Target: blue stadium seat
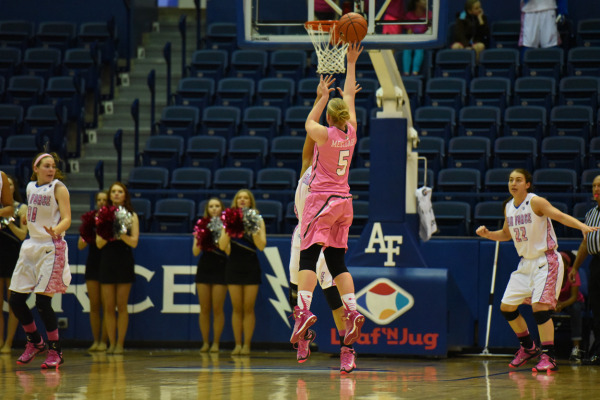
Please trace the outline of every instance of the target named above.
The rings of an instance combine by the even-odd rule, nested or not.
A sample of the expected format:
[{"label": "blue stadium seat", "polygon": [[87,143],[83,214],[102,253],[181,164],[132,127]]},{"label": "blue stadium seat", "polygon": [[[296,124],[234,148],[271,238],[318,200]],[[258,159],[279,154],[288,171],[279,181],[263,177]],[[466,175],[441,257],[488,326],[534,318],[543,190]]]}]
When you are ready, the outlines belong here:
[{"label": "blue stadium seat", "polygon": [[0,138],[5,139],[11,136],[21,133],[24,115],[24,111],[22,106],[18,105],[10,104],[0,104]]},{"label": "blue stadium seat", "polygon": [[[375,79],[362,79],[358,82],[361,86],[362,90],[355,94],[355,105],[358,107],[363,107],[366,109],[370,109],[376,106],[376,92],[379,87],[379,82]],[[341,87],[343,90],[343,83]]]},{"label": "blue stadium seat", "polygon": [[465,106],[460,111],[458,125],[458,136],[482,136],[494,140],[501,130],[501,113],[499,107],[483,106]]},{"label": "blue stadium seat", "polygon": [[556,91],[556,82],[553,78],[545,77],[522,77],[515,80],[514,95],[514,105],[529,106],[540,106],[546,108],[548,114],[555,103]]},{"label": "blue stadium seat", "polygon": [[268,55],[266,51],[260,50],[255,50],[245,49],[243,50],[235,50],[231,56],[231,67],[230,74],[232,77],[253,79],[257,82],[266,76],[266,71],[268,63]]},{"label": "blue stadium seat", "polygon": [[162,135],[158,136],[150,136],[146,141],[142,156],[143,166],[163,167],[171,171],[180,166],[184,150],[184,139],[179,136],[167,136]]},{"label": "blue stadium seat", "polygon": [[469,83],[474,73],[475,63],[475,54],[472,50],[464,49],[441,49],[436,54],[434,75],[439,78],[440,77],[447,78],[451,77],[456,78],[461,78]]},{"label": "blue stadium seat", "polygon": [[471,205],[468,203],[460,201],[434,201],[432,206],[435,217],[438,230],[435,235],[444,236],[464,236],[471,235]]},{"label": "blue stadium seat", "polygon": [[358,143],[356,148],[356,152],[358,156],[356,165],[359,167],[363,167],[370,168],[370,137],[363,137],[358,140]]},{"label": "blue stadium seat", "polygon": [[312,106],[293,106],[288,108],[285,112],[284,124],[283,129],[283,134],[293,136],[305,136],[306,134],[305,126],[306,120],[309,114],[312,109]]},{"label": "blue stadium seat", "polygon": [[369,211],[369,202],[365,200],[352,200],[353,212],[353,219],[352,224],[350,228],[349,233],[355,235],[360,235],[365,226],[368,221]]},{"label": "blue stadium seat", "polygon": [[216,104],[223,106],[235,106],[243,109],[254,102],[255,92],[255,84],[254,80],[247,78],[221,78],[217,84],[215,105]]},{"label": "blue stadium seat", "polygon": [[435,174],[434,173],[431,169],[427,169],[427,173],[425,175],[425,170],[422,168],[418,168],[418,181],[417,183],[419,187],[426,186],[435,189],[435,182],[434,178]]},{"label": "blue stadium seat", "polygon": [[152,205],[150,200],[143,198],[131,198],[131,204],[134,210],[138,217],[139,223],[140,232],[145,233],[149,231],[151,218],[152,217],[151,208]]},{"label": "blue stadium seat", "polygon": [[199,111],[197,108],[189,106],[166,106],[162,111],[160,120],[157,124],[159,134],[170,136],[174,135],[182,137],[185,143],[191,137],[197,134],[197,131],[199,123]]},{"label": "blue stadium seat", "polygon": [[546,134],[546,109],[538,106],[514,106],[506,109],[504,117],[504,136],[527,136],[535,138],[539,144],[541,141]]},{"label": "blue stadium seat", "polygon": [[241,117],[240,109],[236,107],[226,106],[211,106],[204,109],[202,118],[201,133],[207,135],[211,136],[215,135],[224,137],[228,139],[238,134]]},{"label": "blue stadium seat", "polygon": [[59,49],[63,54],[68,49],[76,46],[77,30],[76,24],[72,22],[54,21],[44,21],[39,24],[36,36],[36,45],[39,46],[54,48]]},{"label": "blue stadium seat", "polygon": [[3,150],[2,151],[2,164],[7,164],[15,167],[20,171],[31,164],[31,160],[40,152],[41,148],[38,144],[35,135],[21,134],[20,135],[10,136],[6,138]]},{"label": "blue stadium seat", "polygon": [[593,77],[565,77],[560,81],[559,88],[559,105],[570,105],[589,106],[594,110],[596,110],[598,105],[598,97],[600,90],[600,79]]},{"label": "blue stadium seat", "polygon": [[562,136],[552,136],[543,138],[541,150],[541,168],[572,168],[578,173],[583,169],[585,154],[585,144],[584,139],[580,137]]},{"label": "blue stadium seat", "polygon": [[414,120],[415,128],[419,131],[419,135],[423,137],[439,137],[447,141],[455,135],[456,128],[455,109],[450,107],[441,107],[426,106],[416,109]]},{"label": "blue stadium seat", "polygon": [[283,207],[282,203],[278,200],[256,200],[256,207],[259,211],[264,220],[266,232],[269,234],[276,234],[283,233],[281,228],[283,216]]},{"label": "blue stadium seat", "polygon": [[80,47],[92,50],[95,49],[99,52],[98,64],[100,81],[100,95],[102,99],[112,99],[114,96],[114,89],[116,78],[117,61],[118,55],[117,46],[119,40],[115,20],[113,16],[109,21],[95,22],[85,22],[80,25],[79,31],[77,39]]},{"label": "blue stadium seat", "polygon": [[211,172],[208,168],[188,167],[183,167],[173,170],[170,185],[169,197],[174,198],[184,198],[199,202],[206,198],[208,192],[206,191],[212,186],[211,177]]},{"label": "blue stadium seat", "polygon": [[425,136],[420,138],[417,150],[420,156],[423,156],[427,158],[427,166],[428,170],[432,171],[437,175],[441,168],[445,167],[446,154],[445,147],[445,141],[442,137],[429,136]]},{"label": "blue stadium seat", "polygon": [[501,20],[499,21],[494,21],[491,26],[490,32],[491,36],[491,48],[517,48],[518,46],[521,26],[521,21],[517,20]]},{"label": "blue stadium seat", "polygon": [[476,78],[471,81],[469,96],[469,104],[473,106],[489,106],[498,107],[502,113],[503,113],[507,105],[510,105],[511,97],[511,84],[509,79],[505,78],[490,78],[484,77],[482,78]]},{"label": "blue stadium seat", "polygon": [[356,79],[361,82],[365,79],[377,79],[377,77],[374,69],[373,64],[369,55],[368,52],[362,52],[359,56],[356,62]]},{"label": "blue stadium seat", "polygon": [[257,172],[256,184],[255,185],[257,189],[264,190],[287,190],[294,189],[297,183],[297,176],[295,170],[288,168],[264,168]]},{"label": "blue stadium seat", "polygon": [[536,138],[525,136],[508,136],[497,138],[494,143],[494,168],[523,168],[529,171],[534,170],[537,165],[538,144]]},{"label": "blue stadium seat", "polygon": [[600,137],[594,137],[590,142],[589,146],[588,157],[588,168],[600,168]]},{"label": "blue stadium seat", "polygon": [[226,153],[226,138],[219,136],[198,135],[193,137],[188,140],[187,147],[185,153],[185,165],[191,167],[200,167],[212,170],[223,167]]},{"label": "blue stadium seat", "polygon": [[589,19],[584,19],[579,21],[577,27],[577,45],[580,46],[587,47],[600,46],[600,19],[596,18]]},{"label": "blue stadium seat", "polygon": [[237,31],[238,27],[235,23],[227,22],[213,22],[208,25],[206,33],[207,48],[214,49],[212,50],[221,49],[230,52],[234,51],[237,47]]},{"label": "blue stadium seat", "polygon": [[234,167],[232,168],[223,168],[217,169],[214,173],[213,186],[215,189],[236,190],[243,188],[253,188],[254,174],[252,170],[248,168],[238,168]]},{"label": "blue stadium seat", "polygon": [[195,216],[195,201],[188,199],[178,199],[171,198],[167,199],[161,199],[156,202],[155,209],[152,220],[152,232],[161,233],[189,233],[192,229],[192,221]]},{"label": "blue stadium seat", "polygon": [[43,78],[36,76],[20,75],[11,77],[6,92],[6,97],[7,103],[9,103],[23,106],[25,109],[32,105],[40,104],[42,102],[45,85],[45,82]]},{"label": "blue stadium seat", "polygon": [[473,226],[476,227],[484,225],[490,230],[502,229],[505,217],[504,214],[503,201],[484,201],[477,204],[474,209],[473,222]]},{"label": "blue stadium seat", "polygon": [[463,137],[456,137],[451,139],[448,146],[448,168],[471,168],[478,169],[483,175],[489,166],[491,156],[490,154],[491,142],[489,138],[483,137],[473,137],[465,136]]},{"label": "blue stadium seat", "polygon": [[270,140],[279,133],[281,125],[281,109],[277,107],[263,106],[253,106],[245,109],[242,121],[242,134],[253,136],[261,136]]},{"label": "blue stadium seat", "polygon": [[414,77],[403,77],[402,80],[410,101],[411,109],[412,114],[414,115],[417,108],[421,107],[423,96],[423,83],[421,79]]},{"label": "blue stadium seat", "polygon": [[67,107],[68,116],[69,120],[79,121],[83,124],[84,90],[84,83],[82,80],[68,76],[57,76],[49,78],[46,89],[44,93],[44,103],[56,106],[62,105]]},{"label": "blue stadium seat", "polygon": [[290,168],[298,172],[300,171],[301,163],[301,159],[305,138],[297,136],[279,136],[281,137],[276,137],[271,141],[270,158],[272,167],[285,168]]},{"label": "blue stadium seat", "polygon": [[530,48],[526,50],[523,57],[522,70],[522,74],[525,78],[527,76],[538,77],[549,77],[559,81],[562,76],[564,69],[564,58],[563,49],[554,47],[556,48]]},{"label": "blue stadium seat", "polygon": [[201,50],[196,50],[192,55],[190,66],[188,67],[191,77],[206,78],[211,78],[217,81],[227,75],[228,67],[228,53],[224,50],[214,50],[205,49]]},{"label": "blue stadium seat", "polygon": [[466,82],[464,79],[456,78],[432,78],[427,81],[425,93],[425,105],[432,106],[444,106],[454,108],[456,112],[465,105],[466,93]]},{"label": "blue stadium seat", "polygon": [[[569,50],[567,62],[567,74],[570,76],[585,76],[596,77],[600,76],[600,47],[577,47]],[[600,46],[599,42],[598,46]]]},{"label": "blue stadium seat", "polygon": [[63,106],[43,105],[33,105],[28,108],[24,120],[23,133],[28,134],[45,136],[49,141],[50,149],[56,152],[64,158],[66,157],[66,137],[67,109]]},{"label": "blue stadium seat", "polygon": [[292,234],[298,222],[298,220],[295,214],[295,205],[294,201],[288,202],[285,210],[285,214],[283,218],[284,225],[283,228],[283,234]]},{"label": "blue stadium seat", "polygon": [[262,106],[271,106],[278,107],[283,111],[295,102],[295,83],[292,79],[286,78],[263,78],[258,83],[256,104]]},{"label": "blue stadium seat", "polygon": [[566,203],[567,207],[572,206],[573,200],[572,194],[577,191],[577,175],[574,169],[556,168],[541,168],[534,171],[533,176],[533,185],[537,194],[546,197],[554,206],[558,208],[555,202],[561,202]]},{"label": "blue stadium seat", "polygon": [[267,138],[259,136],[240,136],[232,138],[229,142],[229,145],[227,157],[227,165],[231,167],[244,168],[252,169],[255,173],[265,166],[268,153],[268,142]]},{"label": "blue stadium seat", "polygon": [[192,106],[197,108],[201,111],[206,107],[212,105],[215,92],[215,81],[210,78],[200,78],[193,77],[189,78],[183,78],[179,81],[176,93],[175,94],[175,105]]},{"label": "blue stadium seat", "polygon": [[34,22],[22,20],[4,20],[0,22],[0,47],[15,47],[23,51],[29,46],[33,45],[34,37]]},{"label": "blue stadium seat", "polygon": [[85,122],[88,127],[93,127],[97,126],[98,121],[100,98],[100,81],[99,56],[97,50],[95,53],[92,49],[78,48],[67,49],[62,63],[64,76],[68,76],[84,83],[85,91],[84,99],[85,115]]},{"label": "blue stadium seat", "polygon": [[300,106],[312,107],[316,98],[316,89],[319,83],[319,78],[304,78],[299,80],[298,84],[297,97],[297,105]]},{"label": "blue stadium seat", "polygon": [[600,175],[600,168],[595,168],[593,169],[587,169],[582,172],[581,177],[581,181],[579,187],[580,192],[587,194],[592,193],[593,181],[595,177]]},{"label": "blue stadium seat", "polygon": [[508,78],[512,84],[518,76],[520,66],[518,49],[513,48],[490,48],[481,52],[479,56],[479,77],[498,78]]},{"label": "blue stadium seat", "polygon": [[165,189],[168,184],[169,171],[165,168],[161,167],[153,167],[144,166],[140,167],[135,167],[129,171],[128,187],[130,190],[139,189]]},{"label": "blue stadium seat", "polygon": [[369,200],[370,172],[369,168],[362,167],[360,168],[352,168],[349,170],[348,181],[350,187],[350,191],[352,195],[354,200]]},{"label": "blue stadium seat", "polygon": [[593,119],[594,115],[591,107],[587,106],[557,106],[552,109],[550,116],[550,123],[549,136],[576,136],[582,138],[587,144],[588,138],[592,135]]},{"label": "blue stadium seat", "polygon": [[18,75],[21,73],[22,53],[20,49],[16,48],[7,47],[1,48],[0,46],[0,75],[4,77],[7,82],[13,75]]},{"label": "blue stadium seat", "polygon": [[485,192],[492,193],[499,193],[500,195],[492,198],[492,200],[503,200],[507,197],[508,189],[508,185],[510,173],[512,172],[513,168],[492,168],[487,170],[484,179],[484,188]]},{"label": "blue stadium seat", "polygon": [[301,50],[277,50],[272,52],[269,65],[269,76],[280,78],[290,78],[297,82],[305,76],[307,57],[306,51]]},{"label": "blue stadium seat", "polygon": [[36,47],[38,48],[28,48],[24,54],[22,64],[22,73],[26,75],[33,75],[42,77],[46,80],[50,77],[57,75],[61,73],[60,68],[62,56],[60,50],[53,48]]},{"label": "blue stadium seat", "polygon": [[481,192],[481,173],[478,169],[468,168],[447,168],[441,170],[438,174],[436,185],[440,192],[451,192],[449,193],[442,193],[444,199],[448,201],[466,201],[473,205],[477,202],[477,196],[473,194]]},{"label": "blue stadium seat", "polygon": [[364,107],[356,106],[355,111],[357,122],[357,136],[360,138],[364,136],[369,133],[368,124],[369,126],[369,120],[367,111]]}]

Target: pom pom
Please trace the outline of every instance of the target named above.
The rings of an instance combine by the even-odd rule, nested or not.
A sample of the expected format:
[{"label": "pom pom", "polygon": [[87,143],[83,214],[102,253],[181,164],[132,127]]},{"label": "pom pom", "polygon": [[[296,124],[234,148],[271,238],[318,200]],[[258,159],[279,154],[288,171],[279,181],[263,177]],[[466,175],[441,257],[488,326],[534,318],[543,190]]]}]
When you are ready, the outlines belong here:
[{"label": "pom pom", "polygon": [[216,249],[218,240],[220,236],[223,223],[219,217],[214,217],[210,218],[200,218],[197,222],[194,228],[194,234],[197,239],[197,244],[205,251],[212,251]]},{"label": "pom pom", "polygon": [[15,218],[13,217],[1,217],[0,220],[0,229],[3,229],[7,227],[10,223],[15,221]]},{"label": "pom pom", "polygon": [[118,208],[115,206],[103,206],[98,212],[96,219],[96,230],[97,234],[103,238],[104,240],[111,241],[115,240],[115,223],[116,219],[115,215]]},{"label": "pom pom", "polygon": [[119,240],[121,234],[125,234],[131,229],[133,222],[133,214],[123,207],[119,206],[115,213],[115,237]]},{"label": "pom pom", "polygon": [[263,219],[256,209],[244,208],[243,211],[243,220],[244,228],[245,232],[251,235],[255,234],[260,231],[261,227],[261,222]]},{"label": "pom pom", "polygon": [[243,213],[241,208],[228,208],[222,213],[221,218],[225,230],[230,237],[235,238],[239,238],[243,237],[244,233]]},{"label": "pom pom", "polygon": [[95,243],[95,238],[96,234],[95,230],[96,226],[96,210],[92,210],[85,213],[81,216],[82,223],[80,226],[79,231],[82,238],[86,243]]}]

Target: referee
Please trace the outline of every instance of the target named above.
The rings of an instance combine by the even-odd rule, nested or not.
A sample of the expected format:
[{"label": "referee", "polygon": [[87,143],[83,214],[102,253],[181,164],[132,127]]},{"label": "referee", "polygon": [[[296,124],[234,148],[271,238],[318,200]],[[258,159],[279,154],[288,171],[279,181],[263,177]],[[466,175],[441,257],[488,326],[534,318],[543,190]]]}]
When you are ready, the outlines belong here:
[{"label": "referee", "polygon": [[[582,241],[580,245],[571,271],[568,276],[571,282],[575,282],[576,275],[579,268],[588,255],[592,255],[592,259],[590,265],[590,277],[588,285],[588,296],[593,316],[593,323],[594,343],[590,350],[590,356],[587,364],[600,365],[600,231],[590,232]],[[596,227],[600,226],[600,174],[594,178],[592,188],[593,196],[598,205],[587,212],[585,218],[585,224],[592,227]]]}]

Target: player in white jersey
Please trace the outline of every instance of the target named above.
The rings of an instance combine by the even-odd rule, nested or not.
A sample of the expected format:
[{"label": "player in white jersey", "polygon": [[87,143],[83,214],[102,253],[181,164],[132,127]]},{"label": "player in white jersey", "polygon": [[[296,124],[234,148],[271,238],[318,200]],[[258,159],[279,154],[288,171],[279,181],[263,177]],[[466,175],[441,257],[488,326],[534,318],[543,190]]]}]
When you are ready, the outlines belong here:
[{"label": "player in white jersey", "polygon": [[543,48],[554,47],[559,44],[558,32],[556,18],[556,9],[557,7],[556,0],[521,0],[521,29],[519,41],[519,45],[523,48]]},{"label": "player in white jersey", "polygon": [[4,172],[0,171],[0,195],[1,193],[0,202],[0,217],[9,217],[13,216],[14,211],[13,202],[13,197],[10,190],[10,187],[7,176]]},{"label": "player in white jersey", "polygon": [[[557,250],[558,246],[551,219],[573,228],[581,230],[584,236],[598,229],[586,225],[574,218],[558,210],[545,199],[531,193],[532,175],[524,169],[515,169],[510,174],[508,186],[511,197],[505,203],[505,220],[502,230],[490,231],[484,226],[479,226],[476,232],[479,236],[496,241],[506,241],[512,239],[516,249],[521,258],[517,270],[512,273],[501,302],[501,311],[517,336],[521,345],[509,367],[518,368],[532,358],[540,357],[539,363],[533,368],[534,372],[557,370],[554,346],[554,325],[551,317],[560,293],[564,271],[562,259]],[[534,343],[530,335],[526,322],[517,309],[520,304],[531,304],[534,318],[538,326],[541,348]]]},{"label": "player in white jersey", "polygon": [[[63,362],[59,339],[57,319],[51,304],[52,296],[56,293],[65,293],[71,279],[67,255],[67,244],[63,237],[65,232],[71,226],[71,213],[69,193],[66,187],[60,180],[63,176],[57,166],[59,159],[56,154],[42,153],[35,158],[32,165],[33,169],[32,180],[27,187],[27,224],[30,238],[23,242],[10,286],[11,294],[9,302],[12,310],[26,332],[27,342],[25,351],[16,362],[20,365],[29,363],[35,356],[48,350],[48,355],[41,368],[58,368]],[[31,293],[36,294],[36,306],[47,331],[47,343],[42,339],[26,301]]]}]

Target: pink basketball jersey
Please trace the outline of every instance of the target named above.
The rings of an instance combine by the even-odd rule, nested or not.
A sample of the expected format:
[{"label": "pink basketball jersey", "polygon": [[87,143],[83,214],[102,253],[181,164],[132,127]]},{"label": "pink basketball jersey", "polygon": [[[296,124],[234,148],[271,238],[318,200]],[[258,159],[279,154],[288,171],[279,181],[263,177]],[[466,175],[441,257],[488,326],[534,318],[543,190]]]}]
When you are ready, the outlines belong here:
[{"label": "pink basketball jersey", "polygon": [[327,127],[328,135],[327,142],[320,146],[315,145],[315,150],[313,158],[312,169],[313,169],[310,180],[310,192],[324,192],[349,193],[348,176],[350,163],[351,163],[355,145],[357,140],[355,128],[349,122],[347,125],[347,133],[334,126]]}]

